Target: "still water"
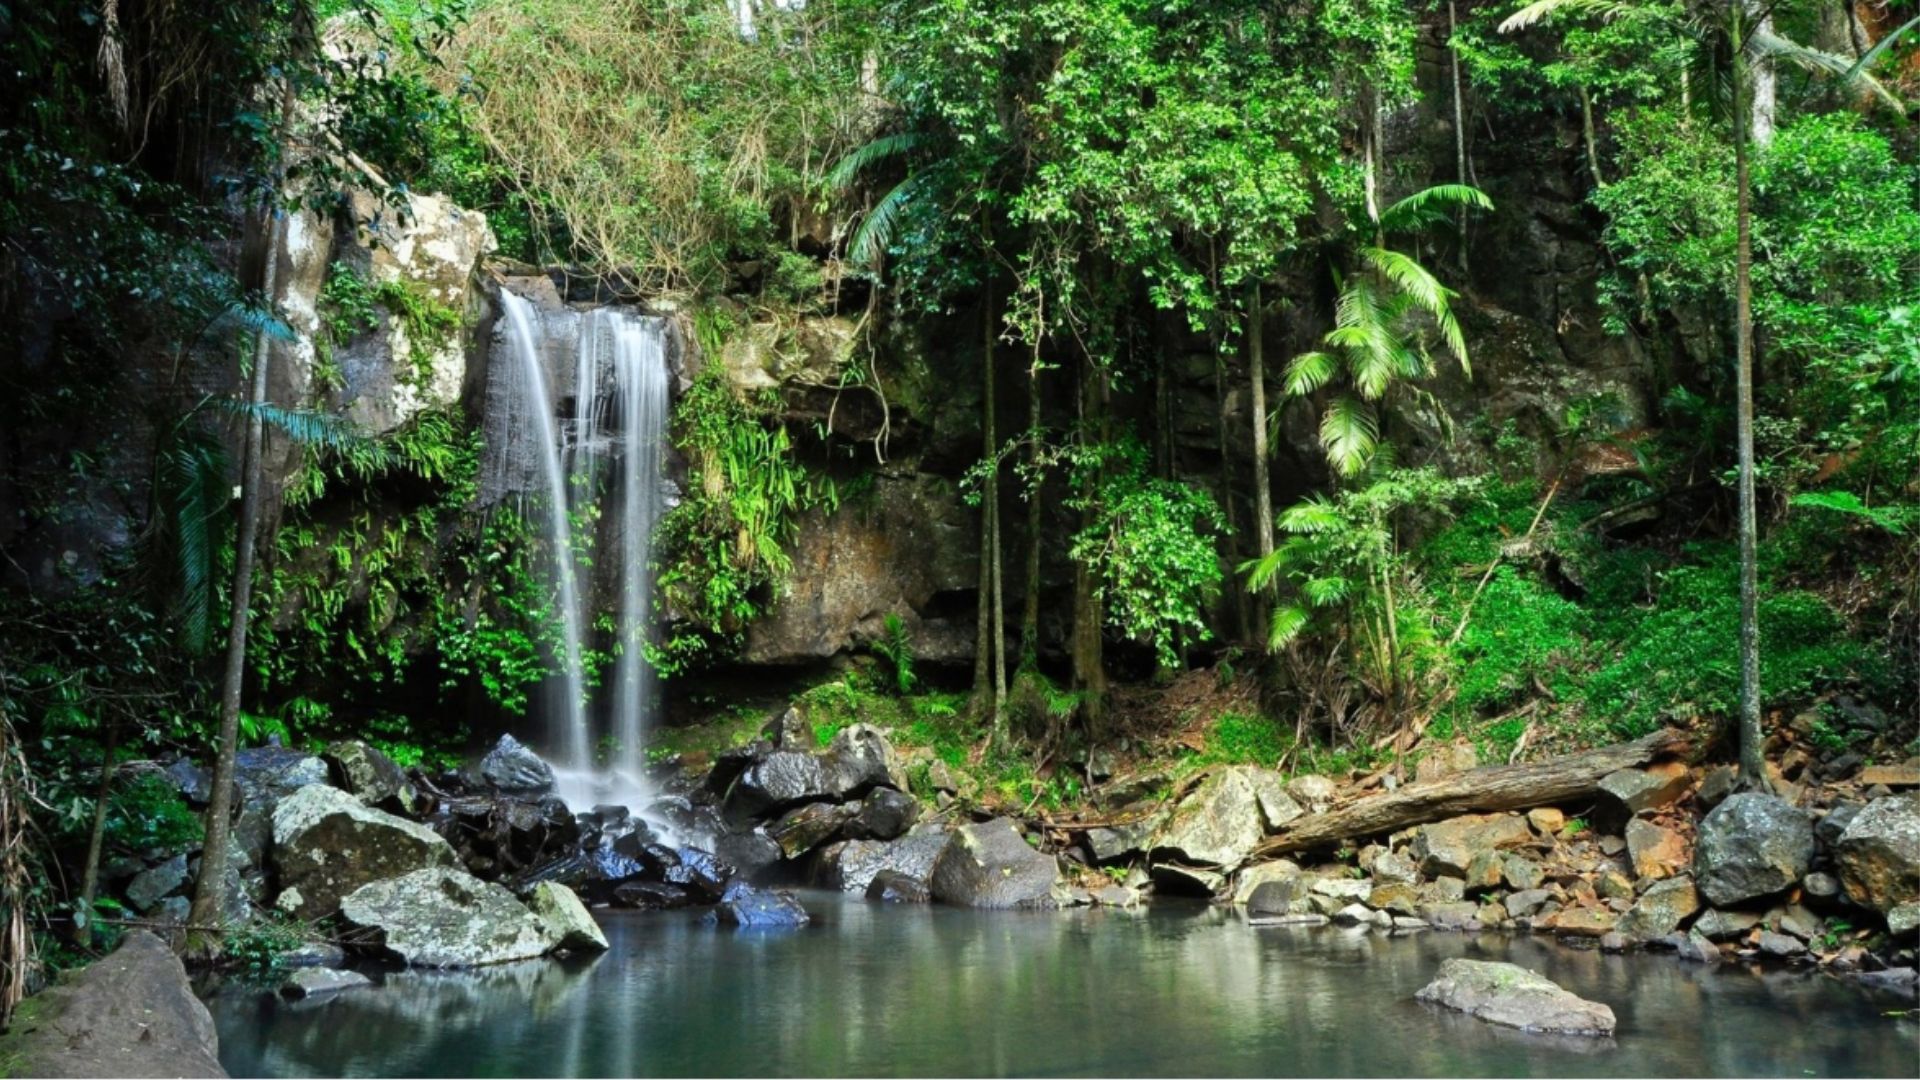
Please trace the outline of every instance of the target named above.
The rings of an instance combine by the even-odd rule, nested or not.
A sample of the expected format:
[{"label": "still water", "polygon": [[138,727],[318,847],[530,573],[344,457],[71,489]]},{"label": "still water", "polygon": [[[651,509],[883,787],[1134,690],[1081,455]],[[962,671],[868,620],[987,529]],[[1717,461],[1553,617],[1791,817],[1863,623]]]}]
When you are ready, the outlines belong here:
[{"label": "still water", "polygon": [[[1913,1076],[1920,1074],[1920,1021],[1888,1015],[1904,1002],[1824,977],[1708,970],[1663,956],[1607,956],[1530,940],[1427,933],[1393,939],[1337,929],[1255,928],[1220,908],[1164,904],[1136,913],[1103,909],[1051,914],[889,907],[823,894],[802,894],[817,924],[796,933],[737,932],[702,925],[689,913],[602,913],[612,951],[587,961],[531,963],[458,974],[388,971],[380,986],[317,1003],[286,1004],[261,991],[230,987],[212,997],[224,1064],[234,1076],[1090,1075]],[[1620,1031],[1612,1041],[1554,1039],[1511,1032],[1413,1002],[1444,958],[1462,955],[1519,962],[1616,1011]]]}]

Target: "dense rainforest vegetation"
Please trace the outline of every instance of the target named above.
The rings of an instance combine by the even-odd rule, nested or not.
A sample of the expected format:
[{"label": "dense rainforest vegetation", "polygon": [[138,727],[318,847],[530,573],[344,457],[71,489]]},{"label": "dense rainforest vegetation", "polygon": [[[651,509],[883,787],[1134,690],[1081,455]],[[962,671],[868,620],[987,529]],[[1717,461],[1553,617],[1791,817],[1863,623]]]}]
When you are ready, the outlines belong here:
[{"label": "dense rainforest vegetation", "polygon": [[[533,713],[556,673],[555,606],[529,509],[483,499],[485,434],[458,408],[428,408],[375,438],[333,407],[355,335],[401,325],[423,385],[436,348],[468,337],[475,315],[336,261],[319,292],[311,393],[294,400],[264,358],[296,337],[272,279],[292,221],[345,219],[357,192],[398,217],[424,192],[487,215],[504,273],[560,267],[572,298],[652,303],[708,363],[676,397],[672,429],[681,496],[655,534],[660,632],[645,646],[670,700],[655,759],[720,750],[766,718],[725,676],[758,664],[751,636],[810,573],[793,555],[819,521],[878,519],[909,477],[936,476],[964,511],[978,576],[940,612],[893,610],[814,663],[780,667],[824,743],[854,719],[883,722],[1014,809],[1070,806],[1105,757],[1395,771],[1446,744],[1513,761],[1689,725],[1756,775],[1766,734],[1800,715],[1822,746],[1920,746],[1920,170],[1911,118],[1920,95],[1920,11],[1908,0],[1539,0],[937,0],[734,0],[210,0],[0,2],[0,386],[1,899],[11,959],[35,936],[56,964],[91,955],[101,859],[200,835],[204,824],[167,782],[115,763],[357,736],[406,766],[448,761]],[[796,356],[808,376],[754,387],[725,376],[738,354]],[[585,673],[595,687],[620,649],[602,616]],[[938,650],[917,630],[938,616],[966,641]],[[9,1006],[33,977],[24,961],[8,968]]]}]

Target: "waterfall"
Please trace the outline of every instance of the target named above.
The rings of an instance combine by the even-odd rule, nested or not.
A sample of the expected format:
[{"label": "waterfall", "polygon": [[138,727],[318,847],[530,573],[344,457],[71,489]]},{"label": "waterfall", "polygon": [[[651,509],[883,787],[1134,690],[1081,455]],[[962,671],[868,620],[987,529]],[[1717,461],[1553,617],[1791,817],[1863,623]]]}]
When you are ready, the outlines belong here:
[{"label": "waterfall", "polygon": [[[527,299],[502,291],[513,348],[518,358],[513,409],[534,414],[547,499],[554,580],[566,642],[558,661],[566,668],[567,707],[556,712],[555,727],[566,724],[550,745],[563,799],[576,808],[611,801],[639,811],[652,796],[645,779],[645,741],[653,709],[654,674],[645,654],[652,626],[651,538],[663,507],[662,466],[669,402],[665,323],[609,307],[569,317],[577,321],[573,403],[567,431],[560,432],[534,330],[536,315]],[[579,661],[587,646],[588,613],[580,583],[593,581],[596,563],[616,572],[619,657],[605,710],[617,749],[607,769],[594,768],[595,734]],[[602,529],[600,559],[574,545],[573,521],[597,522],[600,516],[589,511],[610,505],[618,512],[611,535]]]},{"label": "waterfall", "polygon": [[563,631],[561,662],[565,700],[555,719],[564,722],[550,751],[567,767],[581,769],[591,766],[591,746],[585,709],[584,673],[582,668],[583,622],[570,524],[567,480],[561,464],[561,449],[556,432],[554,413],[533,329],[534,311],[529,301],[503,290],[501,295],[523,386],[525,408],[534,421],[544,482],[548,540]]},{"label": "waterfall", "polygon": [[660,475],[668,408],[668,392],[663,323],[658,320],[602,313],[617,323],[612,328],[615,380],[620,392],[620,421],[623,449],[620,545],[622,562],[620,622],[621,655],[617,672],[614,729],[619,748],[616,767],[633,777],[643,776],[645,761],[644,743],[652,706],[653,672],[644,652],[652,615],[651,540],[661,507]]}]

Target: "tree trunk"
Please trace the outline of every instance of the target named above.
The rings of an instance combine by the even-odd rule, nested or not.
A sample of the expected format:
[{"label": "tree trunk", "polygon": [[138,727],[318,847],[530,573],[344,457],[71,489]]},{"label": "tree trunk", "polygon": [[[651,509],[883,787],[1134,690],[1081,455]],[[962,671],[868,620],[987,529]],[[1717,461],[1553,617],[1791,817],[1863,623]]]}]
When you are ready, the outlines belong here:
[{"label": "tree trunk", "polygon": [[[1264,559],[1274,551],[1274,526],[1270,487],[1267,411],[1264,377],[1264,336],[1262,312],[1262,293],[1259,283],[1255,281],[1250,290],[1250,308],[1248,316],[1248,359],[1253,420],[1252,433],[1254,505],[1254,530],[1258,556]],[[1263,593],[1270,595],[1272,591],[1270,583]]]},{"label": "tree trunk", "polygon": [[[218,954],[221,942],[204,928],[224,926],[223,897],[231,829],[233,789],[250,612],[251,589],[257,541],[265,421],[261,409],[267,398],[270,339],[264,328],[256,334],[249,409],[242,459],[242,491],[231,600],[230,633],[222,685],[220,726],[201,864],[189,917],[185,951],[190,955],[210,958]],[[282,161],[277,164],[267,198],[267,228],[262,290],[264,304],[274,305],[285,214],[275,205],[280,195],[295,103],[294,87],[290,79],[284,82],[279,133]]]},{"label": "tree trunk", "polygon": [[1296,818],[1259,846],[1253,854],[1263,856],[1333,846],[1467,813],[1519,810],[1594,797],[1601,779],[1618,769],[1636,767],[1680,752],[1688,745],[1683,734],[1666,729],[1638,740],[1530,764],[1481,768],[1361,798],[1321,813]]},{"label": "tree trunk", "polygon": [[[1072,656],[1074,688],[1081,693],[1083,713],[1089,734],[1097,741],[1104,725],[1106,685],[1103,650],[1103,609],[1098,596],[1092,571],[1086,560],[1075,560],[1073,605]],[[1093,382],[1092,361],[1084,361],[1080,385],[1081,418],[1079,438],[1086,439],[1088,413],[1102,407]],[[1095,512],[1090,509],[1083,512],[1081,528],[1087,525],[1085,518]]]},{"label": "tree trunk", "polygon": [[1020,637],[1020,665],[1022,669],[1037,667],[1038,637],[1037,627],[1041,587],[1040,537],[1043,522],[1041,495],[1044,484],[1041,469],[1042,366],[1040,336],[1043,331],[1036,326],[1028,375],[1028,428],[1026,436],[1030,475],[1028,480],[1024,593]]},{"label": "tree trunk", "polygon": [[98,894],[99,869],[104,843],[104,835],[112,791],[112,785],[120,724],[109,721],[94,812],[85,859],[80,897],[77,907],[82,918],[76,919],[74,942],[82,949],[91,948],[94,917],[94,903]]},{"label": "tree trunk", "polygon": [[[1749,58],[1751,97],[1749,102],[1750,116],[1749,126],[1753,146],[1764,149],[1771,143],[1775,126],[1777,90],[1777,75],[1772,57],[1755,55]],[[1770,34],[1774,31],[1770,14],[1757,27],[1758,32]]]},{"label": "tree trunk", "polygon": [[[1467,159],[1462,74],[1459,51],[1453,40],[1457,32],[1457,16],[1455,0],[1448,0],[1448,23],[1449,33],[1448,48],[1450,56],[1456,160],[1456,176],[1458,184],[1469,185]],[[1463,205],[1458,212],[1459,245],[1458,252],[1458,266],[1463,275],[1468,274],[1468,256],[1467,233],[1468,216],[1467,207]]]},{"label": "tree trunk", "polygon": [[1757,614],[1757,521],[1753,435],[1754,416],[1753,397],[1754,346],[1751,269],[1751,194],[1749,148],[1750,82],[1746,48],[1745,19],[1736,13],[1733,20],[1736,31],[1733,50],[1734,140],[1737,198],[1736,313],[1736,369],[1738,472],[1738,522],[1740,613],[1740,687],[1739,752],[1743,785],[1769,787],[1764,769],[1759,660],[1760,641]]},{"label": "tree trunk", "polygon": [[983,707],[990,700],[992,680],[992,644],[990,633],[993,605],[994,518],[997,512],[997,474],[993,356],[994,350],[993,313],[990,286],[983,301],[983,359],[982,394],[983,453],[989,466],[983,482],[979,519],[979,563],[977,593],[978,610],[973,690],[976,707]]}]

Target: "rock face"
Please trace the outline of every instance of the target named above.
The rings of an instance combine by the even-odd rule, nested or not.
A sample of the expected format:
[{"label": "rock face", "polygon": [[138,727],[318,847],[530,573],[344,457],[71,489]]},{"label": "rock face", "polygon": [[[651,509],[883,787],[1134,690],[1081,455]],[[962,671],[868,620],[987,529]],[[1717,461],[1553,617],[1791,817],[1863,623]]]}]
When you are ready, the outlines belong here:
[{"label": "rock face", "polygon": [[1726,906],[1777,893],[1796,883],[1808,871],[1815,847],[1811,817],[1777,797],[1752,793],[1732,794],[1704,818],[1698,829],[1694,859],[1695,879],[1702,894],[1714,905]]},{"label": "rock face", "polygon": [[834,803],[809,803],[789,812],[767,828],[767,834],[778,845],[783,856],[791,860],[812,850],[840,831],[855,816],[856,808]]},{"label": "rock face", "polygon": [[1216,866],[1230,870],[1242,864],[1268,831],[1300,816],[1304,811],[1284,792],[1278,775],[1267,770],[1235,765],[1212,773],[1176,807],[1172,815],[1150,841],[1151,849],[1189,863]]},{"label": "rock face", "polygon": [[962,906],[1002,908],[1047,906],[1060,873],[1054,857],[1040,853],[1029,846],[1011,820],[1003,818],[956,829],[934,864],[929,879],[930,893],[940,902]]},{"label": "rock face", "polygon": [[846,825],[845,832],[850,838],[862,838],[889,841],[904,835],[918,819],[921,807],[909,794],[890,788],[878,788],[867,795],[853,819]]},{"label": "rock face", "polygon": [[1476,855],[1526,843],[1532,839],[1532,833],[1525,819],[1517,814],[1464,815],[1417,829],[1409,851],[1424,872],[1430,876],[1447,875],[1465,879]]},{"label": "rock face", "polygon": [[1901,904],[1920,900],[1920,792],[1875,799],[1853,816],[1835,847],[1835,856],[1848,896],[1857,902],[1886,913]]},{"label": "rock face", "polygon": [[342,920],[357,934],[356,944],[373,948],[407,965],[440,968],[465,968],[539,957],[556,944],[547,923],[514,898],[504,887],[482,881],[454,868],[434,867],[362,886],[339,903]]},{"label": "rock face", "polygon": [[171,1077],[226,1077],[218,1059],[217,1034],[209,1012],[193,993],[182,964],[162,940],[145,930],[132,930],[113,954],[24,1003],[10,1030],[0,1038],[0,1067],[13,1076],[66,1077],[162,1076]]},{"label": "rock face", "polygon": [[605,951],[610,947],[604,934],[579,898],[567,886],[554,882],[543,882],[535,887],[529,905],[534,915],[546,928],[556,948],[587,951]]},{"label": "rock face", "polygon": [[1611,1036],[1617,1023],[1610,1007],[1582,999],[1535,972],[1511,964],[1457,959],[1444,961],[1436,978],[1416,994],[1417,999],[1462,1012],[1493,1024],[1535,1032],[1576,1035]]},{"label": "rock face", "polygon": [[372,808],[346,792],[322,785],[311,785],[278,803],[272,814],[273,857],[282,890],[278,905],[296,918],[317,919],[334,913],[343,897],[365,885],[429,867],[452,867],[459,864],[453,849],[441,836],[424,826]]}]

